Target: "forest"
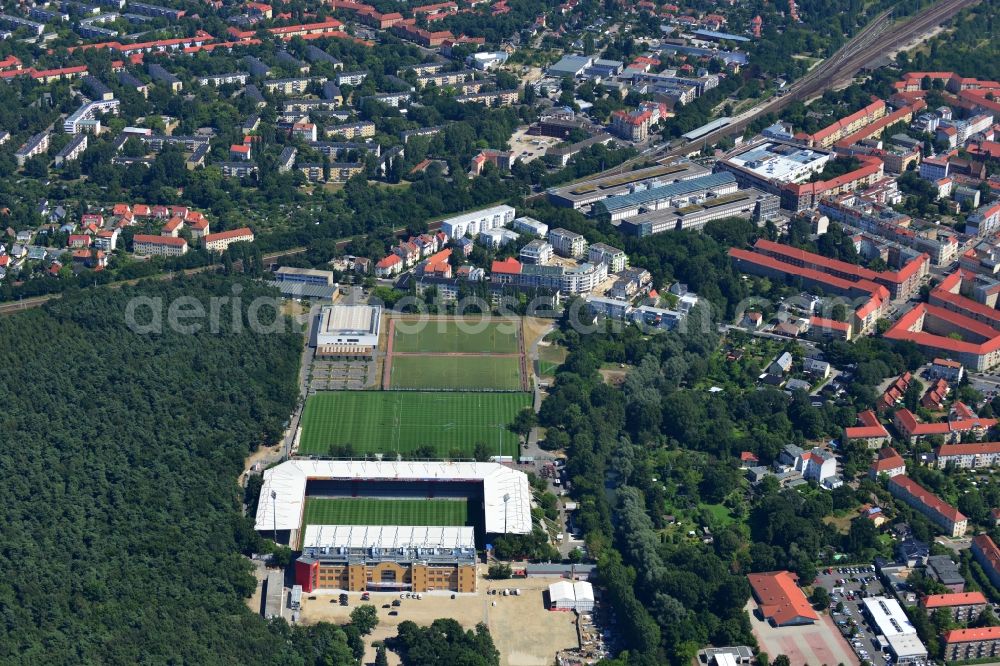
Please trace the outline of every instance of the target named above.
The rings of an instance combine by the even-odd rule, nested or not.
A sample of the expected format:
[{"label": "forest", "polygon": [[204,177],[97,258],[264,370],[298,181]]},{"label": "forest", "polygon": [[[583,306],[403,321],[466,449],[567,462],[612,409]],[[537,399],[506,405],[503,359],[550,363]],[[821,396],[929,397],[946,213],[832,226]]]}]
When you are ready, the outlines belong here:
[{"label": "forest", "polygon": [[[278,437],[295,402],[301,333],[289,323],[284,333],[256,333],[245,325],[251,299],[271,293],[257,283],[230,278],[198,277],[117,289],[91,289],[74,293],[43,308],[0,319],[0,358],[9,373],[0,385],[2,461],[0,520],[4,525],[4,546],[0,551],[0,601],[5,621],[0,636],[0,662],[7,664],[72,663],[139,664],[166,663],[229,664],[355,664],[356,655],[344,627],[289,628],[282,621],[270,625],[249,610],[243,599],[255,589],[249,561],[240,555],[263,548],[250,520],[242,515],[237,480],[248,452]],[[210,297],[231,296],[241,288],[239,303],[223,303],[220,332],[136,334],[124,322],[133,298],[161,299],[165,306],[178,297],[194,298],[207,309]]]}]

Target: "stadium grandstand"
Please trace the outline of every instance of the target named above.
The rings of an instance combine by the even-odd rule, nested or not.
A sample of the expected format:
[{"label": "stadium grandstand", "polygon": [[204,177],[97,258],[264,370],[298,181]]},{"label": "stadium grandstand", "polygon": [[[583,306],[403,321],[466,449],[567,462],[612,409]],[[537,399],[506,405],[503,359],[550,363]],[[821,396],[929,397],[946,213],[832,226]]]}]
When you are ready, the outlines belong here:
[{"label": "stadium grandstand", "polygon": [[[528,534],[532,529],[530,486],[526,474],[496,463],[404,461],[291,460],[265,471],[255,522],[256,530],[302,551],[295,565],[296,581],[307,592],[328,588],[353,591],[382,590],[475,592],[476,586],[476,540],[488,534]],[[426,508],[435,502],[466,501],[470,507],[470,525],[442,524],[418,525],[399,512],[399,524],[387,524],[386,516],[365,511],[381,501],[375,497],[411,500],[416,515],[423,517],[438,515]],[[357,503],[360,509],[347,524],[316,524],[307,518],[307,502]]]}]

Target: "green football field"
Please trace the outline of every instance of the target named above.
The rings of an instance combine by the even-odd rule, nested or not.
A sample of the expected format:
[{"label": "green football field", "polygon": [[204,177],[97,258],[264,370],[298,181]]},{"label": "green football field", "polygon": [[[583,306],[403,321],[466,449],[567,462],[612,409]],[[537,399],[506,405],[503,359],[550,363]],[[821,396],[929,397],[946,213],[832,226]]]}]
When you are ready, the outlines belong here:
[{"label": "green football field", "polygon": [[303,525],[386,525],[415,526],[471,526],[467,500],[418,500],[366,498],[308,498],[305,503]]},{"label": "green football field", "polygon": [[517,391],[522,389],[520,357],[511,356],[392,356],[390,388],[409,389],[500,390]]},{"label": "green football field", "polygon": [[532,394],[523,392],[490,393],[486,392],[386,391],[326,391],[309,396],[303,414],[299,454],[331,454],[331,448],[349,445],[353,455],[411,453],[423,446],[429,446],[436,458],[446,458],[456,454],[471,458],[477,442],[484,442],[492,456],[502,447],[502,455],[517,456],[518,437],[505,428],[520,410],[532,405]]},{"label": "green football field", "polygon": [[492,323],[487,323],[474,317],[462,322],[450,319],[434,319],[418,322],[403,320],[396,320],[393,341],[393,351],[405,353],[484,353],[513,354],[519,352],[520,322],[508,320]]}]

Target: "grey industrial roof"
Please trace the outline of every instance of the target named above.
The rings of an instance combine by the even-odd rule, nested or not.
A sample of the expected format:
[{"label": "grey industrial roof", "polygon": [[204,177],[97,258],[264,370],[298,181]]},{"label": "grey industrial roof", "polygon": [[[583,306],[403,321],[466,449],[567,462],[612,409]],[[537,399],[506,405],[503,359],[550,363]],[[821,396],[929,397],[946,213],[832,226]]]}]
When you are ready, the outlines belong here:
[{"label": "grey industrial roof", "polygon": [[284,282],[272,281],[267,283],[275,287],[280,290],[283,296],[303,298],[332,299],[338,288],[336,285],[321,285],[298,282]]},{"label": "grey industrial roof", "polygon": [[684,195],[701,190],[736,183],[735,177],[730,172],[720,172],[658,187],[633,192],[629,194],[610,197],[598,203],[604,207],[609,212],[640,205],[644,203]]}]

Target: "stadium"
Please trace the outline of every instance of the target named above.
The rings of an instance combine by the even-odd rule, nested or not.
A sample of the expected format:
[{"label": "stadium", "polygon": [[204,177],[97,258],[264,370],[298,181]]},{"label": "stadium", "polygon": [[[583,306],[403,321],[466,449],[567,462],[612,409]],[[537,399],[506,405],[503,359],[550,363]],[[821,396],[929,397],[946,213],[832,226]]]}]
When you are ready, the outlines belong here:
[{"label": "stadium", "polygon": [[256,530],[302,551],[295,565],[296,582],[308,593],[322,588],[355,591],[432,591],[475,592],[476,586],[477,543],[482,548],[487,534],[528,534],[532,528],[530,488],[526,474],[495,463],[459,462],[292,460],[265,471],[255,524]]}]

